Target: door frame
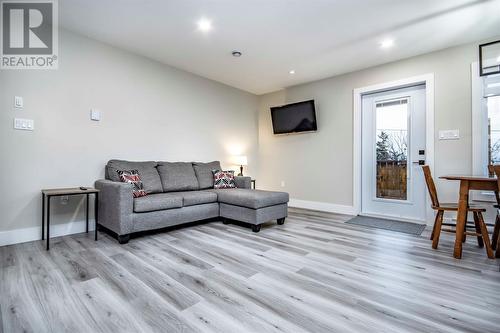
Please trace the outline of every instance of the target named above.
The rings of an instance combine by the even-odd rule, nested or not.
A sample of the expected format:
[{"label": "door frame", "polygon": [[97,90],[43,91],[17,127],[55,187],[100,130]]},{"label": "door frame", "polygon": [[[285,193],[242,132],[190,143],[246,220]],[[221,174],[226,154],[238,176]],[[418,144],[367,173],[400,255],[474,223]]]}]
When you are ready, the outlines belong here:
[{"label": "door frame", "polygon": [[[355,215],[359,215],[361,211],[362,172],[361,168],[362,156],[362,135],[361,131],[362,121],[362,99],[363,95],[419,85],[425,83],[426,109],[426,164],[430,166],[431,172],[434,172],[434,97],[434,73],[428,73],[426,74],[378,84],[353,89],[353,208]],[[434,219],[429,197],[426,193],[426,220],[427,224],[431,224]]]}]

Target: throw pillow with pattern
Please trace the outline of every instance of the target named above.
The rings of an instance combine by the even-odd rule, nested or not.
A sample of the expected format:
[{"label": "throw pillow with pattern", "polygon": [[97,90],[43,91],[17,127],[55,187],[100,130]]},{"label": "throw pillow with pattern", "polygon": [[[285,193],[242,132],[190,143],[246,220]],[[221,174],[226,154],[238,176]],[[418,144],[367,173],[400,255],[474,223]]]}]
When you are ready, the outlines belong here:
[{"label": "throw pillow with pattern", "polygon": [[232,170],[229,171],[213,170],[214,180],[214,189],[219,189],[236,188],[236,186],[234,180],[234,171]]},{"label": "throw pillow with pattern", "polygon": [[133,188],[133,194],[134,198],[145,196],[147,195],[147,194],[144,189],[138,170],[118,170],[118,175],[121,182],[123,182],[131,184]]}]

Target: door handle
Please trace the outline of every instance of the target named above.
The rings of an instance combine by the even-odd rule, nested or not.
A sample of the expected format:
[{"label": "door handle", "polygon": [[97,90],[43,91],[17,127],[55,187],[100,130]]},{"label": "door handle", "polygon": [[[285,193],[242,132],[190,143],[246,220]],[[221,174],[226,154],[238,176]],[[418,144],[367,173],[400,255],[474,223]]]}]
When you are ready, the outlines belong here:
[{"label": "door handle", "polygon": [[425,165],[425,160],[420,160],[412,162],[414,164],[421,165]]}]

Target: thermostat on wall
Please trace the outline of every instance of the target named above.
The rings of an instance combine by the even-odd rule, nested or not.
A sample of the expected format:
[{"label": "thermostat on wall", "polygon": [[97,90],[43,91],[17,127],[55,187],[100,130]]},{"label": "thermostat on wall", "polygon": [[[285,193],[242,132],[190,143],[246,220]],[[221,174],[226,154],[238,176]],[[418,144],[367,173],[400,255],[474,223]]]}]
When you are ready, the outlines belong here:
[{"label": "thermostat on wall", "polygon": [[24,107],[23,98],[20,96],[15,96],[14,101],[14,107],[20,109],[22,109]]}]

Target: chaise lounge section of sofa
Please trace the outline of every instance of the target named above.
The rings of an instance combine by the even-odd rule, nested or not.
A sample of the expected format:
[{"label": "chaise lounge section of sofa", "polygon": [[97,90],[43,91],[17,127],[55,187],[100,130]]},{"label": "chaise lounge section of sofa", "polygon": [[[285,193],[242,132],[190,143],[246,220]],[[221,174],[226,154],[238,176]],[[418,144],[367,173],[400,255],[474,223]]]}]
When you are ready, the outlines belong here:
[{"label": "chaise lounge section of sofa", "polygon": [[[99,201],[99,224],[114,233],[121,244],[128,242],[131,234],[174,226],[196,221],[221,217],[226,224],[228,219],[245,222],[251,225],[254,232],[259,232],[261,224],[274,219],[278,220],[278,224],[283,224],[287,215],[288,193],[257,190],[252,191],[250,177],[235,177],[236,189],[214,189],[212,170],[221,170],[220,161],[206,163],[196,162],[162,162],[150,161],[138,162],[118,160],[111,160],[106,164],[105,179],[95,181],[95,187],[100,190]],[[134,198],[131,185],[120,181],[118,174],[119,170],[138,170],[147,196]]]}]

